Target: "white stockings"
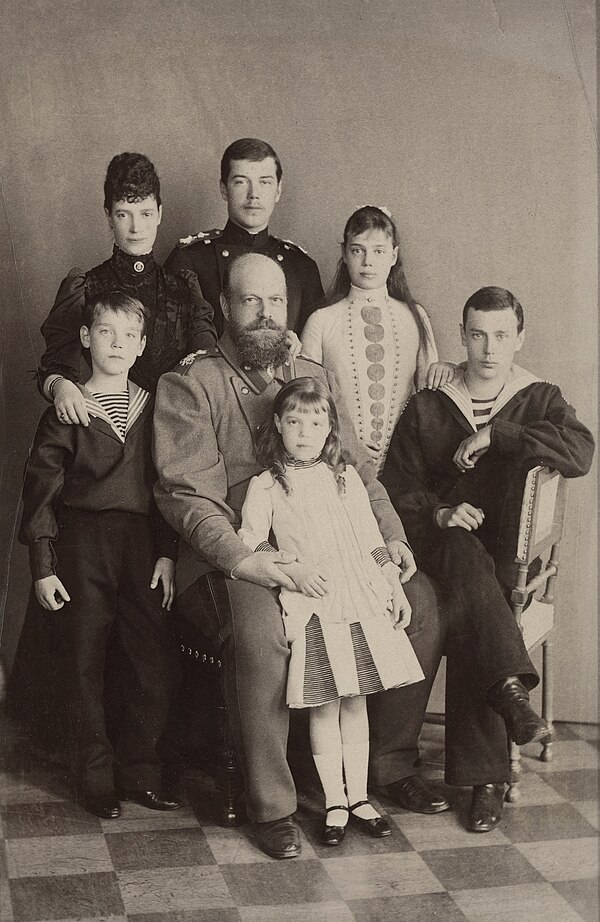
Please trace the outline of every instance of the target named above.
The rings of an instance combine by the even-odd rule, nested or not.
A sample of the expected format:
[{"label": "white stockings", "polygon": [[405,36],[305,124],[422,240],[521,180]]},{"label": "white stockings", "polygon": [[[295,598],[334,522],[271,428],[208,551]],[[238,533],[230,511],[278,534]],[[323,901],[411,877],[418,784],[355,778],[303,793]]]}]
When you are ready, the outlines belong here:
[{"label": "white stockings", "polygon": [[[310,710],[310,736],[312,753],[325,795],[326,808],[338,805],[350,805],[367,800],[367,784],[369,749],[369,729],[365,696],[338,699]],[[333,810],[327,814],[327,824],[333,826],[345,826],[348,820],[348,813],[344,810]],[[368,803],[356,808],[355,814],[364,819],[376,818],[380,814]]]}]

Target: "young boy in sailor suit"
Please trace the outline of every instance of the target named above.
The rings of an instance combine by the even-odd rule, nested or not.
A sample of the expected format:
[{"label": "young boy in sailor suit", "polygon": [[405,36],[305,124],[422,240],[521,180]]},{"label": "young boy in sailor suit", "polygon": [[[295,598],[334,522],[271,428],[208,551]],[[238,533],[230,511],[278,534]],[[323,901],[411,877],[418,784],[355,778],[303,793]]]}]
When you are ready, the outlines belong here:
[{"label": "young boy in sailor suit", "polygon": [[509,779],[507,734],[518,744],[545,737],[549,729],[530,707],[528,693],[539,681],[500,583],[512,556],[525,472],[541,462],[571,478],[588,472],[594,451],[593,438],[556,386],[543,381],[512,362],[524,339],[522,306],[508,290],[487,286],[470,297],[464,307],[461,334],[468,361],[457,369],[455,380],[436,391],[423,390],[412,397],[397,424],[381,479],[404,525],[419,567],[440,583],[449,607],[446,700],[446,780],[448,784],[474,787],[467,828],[485,833],[501,822],[504,785]]},{"label": "young boy in sailor suit", "polygon": [[[53,632],[58,657],[67,675],[69,718],[72,725],[74,767],[87,810],[106,819],[120,815],[120,799],[135,800],[152,809],[175,810],[180,803],[161,794],[161,765],[156,748],[166,722],[174,676],[173,644],[168,630],[169,612],[174,596],[174,565],[177,537],[157,513],[152,492],[156,477],[151,458],[152,400],[149,393],[128,380],[128,371],[145,347],[145,310],[140,301],[122,292],[111,292],[85,304],[81,340],[91,354],[92,376],[82,387],[90,420],[89,426],[66,426],[57,420],[53,406],[45,412],[38,426],[26,472],[20,540],[28,545],[36,601],[53,614]],[[114,752],[107,735],[103,701],[104,668],[107,644],[114,622],[134,680],[128,683],[120,735]],[[115,772],[121,791],[115,791]]]}]

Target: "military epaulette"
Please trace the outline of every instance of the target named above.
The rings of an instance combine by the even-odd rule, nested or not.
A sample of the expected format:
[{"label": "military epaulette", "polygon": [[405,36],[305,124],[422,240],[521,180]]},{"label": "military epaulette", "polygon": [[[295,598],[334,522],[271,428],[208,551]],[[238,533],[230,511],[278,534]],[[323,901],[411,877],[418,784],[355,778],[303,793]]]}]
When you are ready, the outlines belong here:
[{"label": "military epaulette", "polygon": [[318,367],[325,367],[320,363],[312,358],[307,356],[301,351],[296,358],[308,362],[317,366]]},{"label": "military epaulette", "polygon": [[309,255],[306,250],[295,242],[281,238],[274,238],[285,247],[283,248],[289,250],[294,250],[302,253],[307,256]]},{"label": "military epaulette", "polygon": [[179,240],[178,247],[186,247],[193,243],[202,242],[208,244],[219,237],[222,233],[222,229],[215,228],[209,231],[203,232],[201,231],[194,235],[190,235]]},{"label": "military epaulette", "polygon": [[206,358],[218,356],[221,354],[217,346],[216,345],[208,349],[200,349],[194,352],[190,353],[180,360],[178,368],[184,369],[192,365],[198,359]]}]

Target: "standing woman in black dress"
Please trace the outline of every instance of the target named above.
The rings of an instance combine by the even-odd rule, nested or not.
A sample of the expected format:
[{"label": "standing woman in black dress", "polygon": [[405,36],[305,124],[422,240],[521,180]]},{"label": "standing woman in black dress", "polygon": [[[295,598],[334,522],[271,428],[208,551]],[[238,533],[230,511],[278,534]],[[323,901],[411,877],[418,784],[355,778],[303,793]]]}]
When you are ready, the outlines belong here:
[{"label": "standing woman in black dress", "polygon": [[61,284],[54,304],[41,329],[47,346],[38,371],[40,385],[46,397],[54,401],[57,414],[64,423],[88,423],[83,397],[73,383],[79,381],[81,352],[79,334],[82,304],[106,290],[122,290],[139,299],[148,312],[146,349],[133,366],[129,377],[138,385],[153,392],[160,375],[172,369],[187,353],[212,346],[216,340],[211,307],[203,297],[196,275],[187,269],[172,275],[155,262],[152,252],[162,214],[159,178],[149,158],[139,153],[123,153],[114,157],[109,164],[104,185],[104,208],[114,239],[113,254],[108,260],[86,272],[74,267]]},{"label": "standing woman in black dress", "polygon": [[[212,321],[213,308],[204,300],[196,275],[187,269],[172,275],[155,262],[152,252],[162,214],[159,178],[151,161],[140,153],[123,153],[114,157],[109,164],[104,185],[104,208],[114,239],[113,253],[107,261],[85,272],[78,268],[72,269],[61,284],[54,304],[42,327],[46,348],[38,370],[38,383],[45,397],[54,402],[58,418],[65,424],[89,424],[84,397],[74,383],[87,378],[81,369],[82,350],[79,333],[82,322],[81,308],[87,300],[107,291],[122,290],[139,299],[147,310],[147,342],[145,350],[131,369],[130,378],[142,388],[154,392],[159,376],[172,368],[189,352],[212,347],[217,339]],[[64,687],[64,672],[54,650],[54,636],[51,620],[57,614],[44,612],[32,598],[28,607],[9,685],[9,710],[29,724],[31,738],[42,751],[63,753],[67,731],[59,717],[62,708],[56,706],[70,691]]]}]

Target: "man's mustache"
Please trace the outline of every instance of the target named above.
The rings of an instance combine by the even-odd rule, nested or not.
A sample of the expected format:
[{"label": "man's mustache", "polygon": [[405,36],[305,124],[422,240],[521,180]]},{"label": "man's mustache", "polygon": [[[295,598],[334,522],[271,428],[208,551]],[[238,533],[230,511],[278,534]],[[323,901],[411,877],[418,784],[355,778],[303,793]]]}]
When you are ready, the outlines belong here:
[{"label": "man's mustache", "polygon": [[264,318],[259,318],[244,328],[246,332],[260,331],[265,329],[279,331],[285,329],[270,318],[266,317]]}]

